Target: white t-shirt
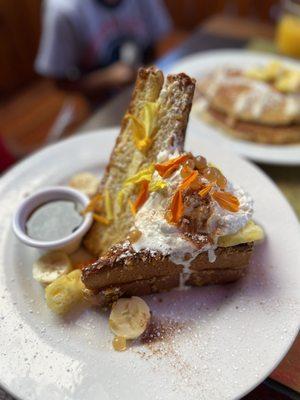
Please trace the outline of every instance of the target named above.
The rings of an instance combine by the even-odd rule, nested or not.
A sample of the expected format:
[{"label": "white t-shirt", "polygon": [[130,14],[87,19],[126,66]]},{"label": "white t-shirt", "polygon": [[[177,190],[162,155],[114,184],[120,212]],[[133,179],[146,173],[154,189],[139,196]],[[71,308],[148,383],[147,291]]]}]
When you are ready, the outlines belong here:
[{"label": "white t-shirt", "polygon": [[43,29],[38,53],[35,64],[37,72],[44,76],[60,78],[71,77],[81,71],[88,71],[98,67],[108,65],[119,58],[118,52],[122,43],[126,41],[134,41],[141,49],[145,49],[150,45],[158,40],[171,29],[171,21],[161,0],[122,0],[119,5],[112,7],[106,6],[97,0],[45,0],[43,7]]}]

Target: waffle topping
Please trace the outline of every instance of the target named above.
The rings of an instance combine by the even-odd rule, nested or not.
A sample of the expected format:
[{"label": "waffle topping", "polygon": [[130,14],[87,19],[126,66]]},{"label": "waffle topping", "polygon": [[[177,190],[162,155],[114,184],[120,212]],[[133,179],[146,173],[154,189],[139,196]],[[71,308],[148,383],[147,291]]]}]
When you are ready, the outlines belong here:
[{"label": "waffle topping", "polygon": [[196,170],[192,171],[191,171],[188,176],[186,176],[179,186],[180,191],[181,190],[185,190],[190,187],[194,183],[197,178],[199,174],[200,173]]},{"label": "waffle topping", "polygon": [[158,105],[153,102],[146,102],[143,109],[141,113],[141,119],[129,113],[124,117],[129,121],[131,132],[132,130],[133,141],[136,147],[140,151],[145,154],[151,146],[153,142],[153,136],[155,132],[157,115]]},{"label": "waffle topping", "polygon": [[249,78],[258,80],[270,83],[279,91],[285,93],[296,93],[300,91],[300,70],[295,69],[283,64],[283,63],[277,61],[273,61],[263,66],[253,68],[245,71],[245,76]]},{"label": "waffle topping", "polygon": [[110,223],[110,221],[105,217],[96,213],[93,213],[93,218],[95,221],[100,223],[104,225],[109,225]]},{"label": "waffle topping", "polygon": [[106,219],[109,221],[113,221],[114,217],[113,203],[111,197],[110,192],[107,190],[105,190],[104,193],[104,203],[105,207]]},{"label": "waffle topping", "polygon": [[91,199],[89,203],[86,207],[82,212],[84,214],[88,213],[89,212],[95,212],[100,210],[101,206],[101,202],[103,198],[102,194],[95,194]]},{"label": "waffle topping", "polygon": [[138,172],[138,173],[131,177],[125,180],[124,185],[125,187],[132,184],[136,184],[142,182],[142,181],[146,181],[150,182],[152,178],[153,173],[155,169],[154,170],[154,165],[150,165],[150,166]]},{"label": "waffle topping", "polygon": [[[190,196],[197,191],[198,196],[202,199],[209,195],[210,197],[210,201],[216,201],[221,208],[231,212],[237,212],[239,209],[239,200],[232,194],[224,191],[227,184],[227,180],[221,172],[214,166],[209,166],[203,157],[199,158],[198,159],[187,154],[188,159],[184,158],[180,156],[175,159],[171,159],[163,164],[167,167],[167,170],[178,164],[178,160],[184,160],[181,168],[180,175],[183,179],[179,184],[172,198],[170,205],[169,210],[166,214],[166,218],[169,223],[179,224],[181,220],[184,216],[190,216],[192,208],[196,208],[200,205],[193,207],[189,206],[190,211],[186,213],[185,198]],[[194,197],[194,205],[199,202]],[[197,164],[200,168],[200,170],[197,169]]]},{"label": "waffle topping", "polygon": [[219,205],[223,208],[231,212],[237,212],[239,209],[239,201],[236,196],[235,196],[228,192],[217,191],[213,191],[212,194],[213,199],[216,200]]},{"label": "waffle topping", "polygon": [[142,181],[140,185],[140,189],[136,199],[133,203],[130,199],[130,205],[132,213],[135,215],[140,207],[145,203],[148,198],[149,194],[148,185],[149,187],[149,182],[145,180],[143,181]]},{"label": "waffle topping", "polygon": [[87,206],[82,212],[82,215],[92,211],[93,219],[96,221],[104,225],[109,225],[114,218],[113,201],[112,203],[111,195],[107,189],[103,194],[97,194],[91,198],[90,202]]},{"label": "waffle topping", "polygon": [[149,184],[149,192],[156,192],[163,189],[167,186],[167,184],[164,180],[160,179],[152,179]]},{"label": "waffle topping", "polygon": [[173,158],[172,158],[162,163],[155,164],[155,170],[158,171],[159,175],[164,178],[168,178],[172,173],[178,169],[181,164],[188,160],[189,156],[190,155],[184,154],[177,157]]},{"label": "waffle topping", "polygon": [[207,196],[209,194],[213,187],[215,183],[216,182],[210,182],[212,183],[203,184],[201,187],[200,191],[198,193],[201,198],[203,198]]},{"label": "waffle topping", "polygon": [[[140,233],[139,238],[132,243],[134,250],[150,249],[169,256],[174,263],[182,265],[187,269],[194,258],[201,252],[212,251],[217,247],[219,238],[236,233],[246,225],[253,213],[253,202],[249,195],[240,188],[231,184],[217,167],[208,163],[204,157],[194,157],[190,154],[172,154],[167,161],[163,152],[164,161],[155,165],[155,169],[150,182],[146,181],[148,188],[147,200],[140,206],[135,208],[132,202],[132,208],[136,212],[135,227]],[[152,183],[160,179],[163,184],[163,190],[151,191]],[[140,195],[143,188],[140,187]]]},{"label": "waffle topping", "polygon": [[175,193],[173,197],[171,202],[170,211],[167,215],[168,222],[177,224],[179,222],[183,215],[184,209],[183,199],[182,190],[178,189]]}]

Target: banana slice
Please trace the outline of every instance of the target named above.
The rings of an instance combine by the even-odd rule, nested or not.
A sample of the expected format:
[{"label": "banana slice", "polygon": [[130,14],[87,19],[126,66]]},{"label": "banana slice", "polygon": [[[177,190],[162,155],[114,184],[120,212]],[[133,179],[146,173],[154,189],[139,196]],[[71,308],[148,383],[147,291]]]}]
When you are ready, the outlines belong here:
[{"label": "banana slice", "polygon": [[59,278],[46,287],[45,294],[46,302],[49,308],[54,312],[58,314],[64,314],[71,310],[72,307],[84,300],[84,293],[85,287],[81,279],[81,270],[76,269],[72,271],[66,275],[64,275]]},{"label": "banana slice", "polygon": [[265,235],[263,230],[260,226],[256,225],[254,221],[250,219],[246,225],[237,232],[233,234],[227,235],[219,238],[218,243],[219,246],[224,247],[234,246],[239,244],[259,241],[263,240]]},{"label": "banana slice", "polygon": [[141,335],[146,329],[150,320],[150,310],[148,306],[143,299],[134,296],[130,298],[122,298],[117,301],[113,306],[111,312],[109,320],[109,325],[111,330],[117,337],[121,337],[127,339],[135,339]]},{"label": "banana slice", "polygon": [[61,251],[54,251],[45,254],[36,261],[34,262],[32,271],[34,279],[43,284],[46,285],[50,284],[58,278],[70,272],[72,268],[72,265],[70,259],[67,254]]},{"label": "banana slice", "polygon": [[90,197],[94,196],[97,193],[99,184],[99,179],[94,174],[87,172],[83,172],[73,176],[69,182],[69,186],[73,187],[73,188],[77,189],[85,194]]}]

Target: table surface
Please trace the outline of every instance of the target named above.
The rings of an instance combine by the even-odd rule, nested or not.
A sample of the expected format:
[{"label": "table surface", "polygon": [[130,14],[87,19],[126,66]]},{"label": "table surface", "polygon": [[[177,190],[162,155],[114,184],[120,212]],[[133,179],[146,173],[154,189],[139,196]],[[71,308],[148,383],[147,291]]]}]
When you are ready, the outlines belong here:
[{"label": "table surface", "polygon": [[[189,39],[179,47],[156,62],[157,65],[162,68],[170,65],[185,55],[204,50],[222,48],[245,47],[249,39],[257,36],[268,39],[272,38],[274,31],[271,26],[238,18],[219,16],[211,18],[192,34]],[[271,379],[266,380],[265,383],[246,396],[244,400],[271,399],[293,399],[300,398],[300,335],[295,342],[285,358],[271,375]],[[79,128],[78,133],[97,129],[107,127],[115,126],[119,124],[128,104],[132,88],[128,88],[107,103],[92,115],[86,123]],[[300,218],[300,167],[280,167],[259,165],[276,183],[287,197],[297,214]],[[0,388],[0,400],[11,400],[10,396],[6,394]]]},{"label": "table surface", "polygon": [[[156,65],[161,68],[167,67],[184,56],[200,51],[211,49],[221,48],[246,47],[248,41],[254,37],[258,37],[266,39],[272,39],[275,30],[272,26],[239,18],[217,16],[211,18],[192,34],[191,37],[178,48],[172,51],[161,59],[157,60]],[[279,187],[286,196],[300,219],[300,167],[271,166],[267,165],[259,164],[259,167],[264,170]],[[81,127],[81,131],[94,130],[98,128],[114,126],[119,124],[128,104],[132,88],[128,88],[100,109]],[[299,336],[285,358],[271,375],[271,378],[295,391],[291,398],[295,398],[296,392],[300,393],[300,336]]]}]

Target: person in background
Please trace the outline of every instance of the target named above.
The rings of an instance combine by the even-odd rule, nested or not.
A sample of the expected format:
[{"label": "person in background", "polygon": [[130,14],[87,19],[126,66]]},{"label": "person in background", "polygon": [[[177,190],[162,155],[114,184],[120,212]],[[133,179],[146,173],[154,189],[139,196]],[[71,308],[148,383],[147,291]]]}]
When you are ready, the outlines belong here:
[{"label": "person in background", "polygon": [[36,71],[42,76],[54,79],[59,86],[65,90],[74,90],[79,91],[91,99],[100,99],[112,89],[121,87],[133,81],[135,77],[137,67],[142,63],[148,62],[154,44],[169,33],[172,27],[171,21],[162,0],[45,0],[43,7],[43,19],[41,40],[35,64]]}]

